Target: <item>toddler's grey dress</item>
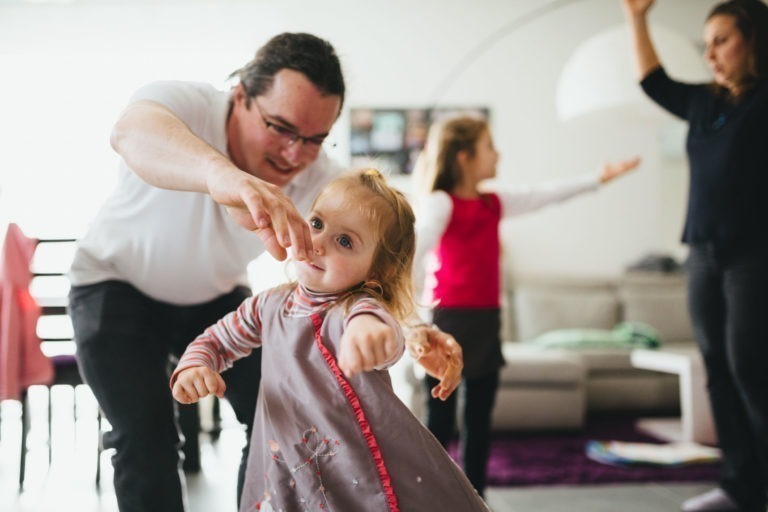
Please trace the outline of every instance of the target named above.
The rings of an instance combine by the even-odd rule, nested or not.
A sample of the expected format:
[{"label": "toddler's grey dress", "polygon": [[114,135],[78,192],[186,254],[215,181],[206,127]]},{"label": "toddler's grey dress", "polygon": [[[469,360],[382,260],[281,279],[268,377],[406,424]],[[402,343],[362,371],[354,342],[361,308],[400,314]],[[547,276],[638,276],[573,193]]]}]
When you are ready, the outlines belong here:
[{"label": "toddler's grey dress", "polygon": [[317,511],[352,512],[385,511],[446,511],[467,512],[488,510],[461,470],[432,435],[395,395],[387,371],[368,372],[346,379],[337,367],[336,356],[343,329],[344,307],[337,305],[327,310],[324,318],[316,314],[311,317],[291,317],[284,314],[283,304],[291,289],[269,294],[260,313],[262,324],[262,378],[251,442],[246,478],[240,511]]}]

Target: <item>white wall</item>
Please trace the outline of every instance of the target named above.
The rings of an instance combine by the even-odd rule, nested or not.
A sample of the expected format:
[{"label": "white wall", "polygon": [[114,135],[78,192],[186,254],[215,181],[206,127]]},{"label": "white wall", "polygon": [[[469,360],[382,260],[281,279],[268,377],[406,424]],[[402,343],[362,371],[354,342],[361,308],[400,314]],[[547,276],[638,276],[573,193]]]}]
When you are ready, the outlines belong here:
[{"label": "white wall", "polygon": [[[663,156],[660,143],[661,124],[613,111],[562,124],[554,111],[557,77],[575,46],[590,35],[622,22],[619,0],[580,0],[550,3],[557,9],[496,40],[455,76],[448,89],[437,91],[458,63],[483,40],[546,3],[523,0],[392,0],[387,2],[330,0],[321,3],[293,0],[206,2],[76,2],[70,5],[25,4],[19,0],[7,0],[0,5],[0,65],[4,69],[0,83],[0,213],[36,236],[79,235],[113,183],[115,158],[108,145],[109,128],[132,90],[147,80],[170,78],[204,80],[223,85],[227,74],[251,58],[254,49],[280,31],[309,31],[330,39],[342,58],[349,90],[347,106],[371,106],[486,105],[491,109],[494,138],[502,154],[498,182],[503,185],[556,179],[596,169],[605,160],[641,155],[644,163],[636,173],[596,193],[524,218],[505,221],[504,235],[512,273],[613,275],[651,250],[685,254],[677,240],[681,229],[687,182],[685,160]],[[651,18],[692,38],[699,38],[704,17],[714,0],[660,0]],[[348,128],[346,110],[331,136],[338,142],[337,157],[346,159]]]}]

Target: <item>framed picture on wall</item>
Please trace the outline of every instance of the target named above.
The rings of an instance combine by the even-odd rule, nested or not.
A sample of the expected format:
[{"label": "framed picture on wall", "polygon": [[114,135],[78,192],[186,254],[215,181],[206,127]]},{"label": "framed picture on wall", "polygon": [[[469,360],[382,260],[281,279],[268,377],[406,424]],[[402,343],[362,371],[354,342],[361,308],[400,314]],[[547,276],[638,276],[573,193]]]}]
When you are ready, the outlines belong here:
[{"label": "framed picture on wall", "polygon": [[353,167],[363,167],[374,166],[389,174],[411,174],[417,157],[425,144],[429,128],[433,122],[459,115],[468,115],[489,119],[489,110],[485,107],[457,107],[453,108],[410,108],[406,109],[390,108],[351,108],[350,113],[350,140],[351,160]]}]

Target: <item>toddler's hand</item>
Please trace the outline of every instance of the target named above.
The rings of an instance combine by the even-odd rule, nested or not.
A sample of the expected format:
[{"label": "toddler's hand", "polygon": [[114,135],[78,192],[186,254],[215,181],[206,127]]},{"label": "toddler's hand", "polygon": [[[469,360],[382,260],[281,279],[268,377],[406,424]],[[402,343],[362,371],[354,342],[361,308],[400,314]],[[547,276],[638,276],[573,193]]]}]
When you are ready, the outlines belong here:
[{"label": "toddler's hand", "polygon": [[350,377],[363,371],[370,371],[394,358],[398,350],[398,345],[395,330],[375,316],[370,314],[360,314],[350,320],[342,336],[338,361],[339,366],[346,376]]},{"label": "toddler's hand", "polygon": [[410,354],[425,370],[431,376],[441,381],[431,390],[432,397],[445,401],[455,390],[461,382],[463,366],[463,353],[461,347],[452,336],[433,326],[420,326],[410,330],[406,343]]},{"label": "toddler's hand", "polygon": [[223,397],[226,386],[220,374],[204,366],[186,368],[178,374],[172,388],[172,395],[179,402],[185,404],[195,403],[204,397],[210,394],[214,394],[220,398]]}]

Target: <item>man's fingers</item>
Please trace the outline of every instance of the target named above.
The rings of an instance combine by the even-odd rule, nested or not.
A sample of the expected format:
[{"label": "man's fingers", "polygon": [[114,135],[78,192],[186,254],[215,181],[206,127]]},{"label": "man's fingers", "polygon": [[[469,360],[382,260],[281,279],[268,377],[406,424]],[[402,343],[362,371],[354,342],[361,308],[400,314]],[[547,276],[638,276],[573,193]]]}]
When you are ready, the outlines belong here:
[{"label": "man's fingers", "polygon": [[306,260],[309,253],[312,249],[311,235],[306,220],[301,217],[296,210],[292,208],[289,210],[282,208],[276,211],[272,217],[272,225],[281,246],[286,247],[292,247],[294,256],[297,260],[302,261]]},{"label": "man's fingers", "polygon": [[302,219],[299,229],[292,229],[290,232],[290,241],[291,245],[294,249],[294,253],[297,260],[302,261],[307,260],[308,256],[311,252],[313,247],[310,232],[306,222]]},{"label": "man's fingers", "polygon": [[[228,207],[233,218],[241,225],[257,233],[263,242],[267,251],[274,257],[282,262],[287,256],[286,248],[292,247],[295,257],[300,260],[305,260],[312,246],[310,233],[306,222],[301,216],[291,201],[278,187],[260,180],[249,182],[250,187],[240,192],[239,201]],[[243,216],[247,212],[248,219]]]},{"label": "man's fingers", "polygon": [[271,227],[254,230],[259,237],[268,253],[279,261],[284,261],[287,256],[287,252],[285,248],[280,245],[274,231]]},{"label": "man's fingers", "polygon": [[270,227],[274,232],[279,244],[283,247],[290,247],[291,245],[290,222],[289,222],[284,208],[275,206],[270,212]]},{"label": "man's fingers", "polygon": [[258,223],[256,222],[247,208],[243,207],[229,206],[225,208],[227,212],[233,220],[246,229],[252,231],[258,229]]},{"label": "man's fingers", "polygon": [[294,251],[294,257],[299,261],[307,259],[307,255],[312,247],[311,236],[307,224],[303,219],[290,225],[286,219],[278,220],[281,216],[276,216],[272,218],[273,223],[266,227],[254,230],[257,235],[262,241],[267,251],[277,260],[282,261],[287,257],[286,247],[293,247]]}]

